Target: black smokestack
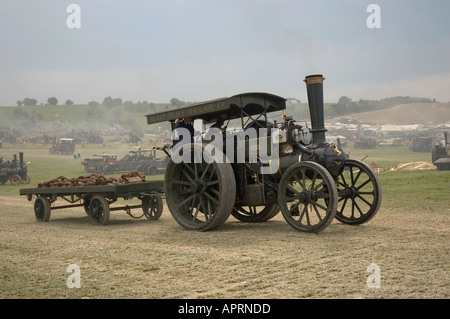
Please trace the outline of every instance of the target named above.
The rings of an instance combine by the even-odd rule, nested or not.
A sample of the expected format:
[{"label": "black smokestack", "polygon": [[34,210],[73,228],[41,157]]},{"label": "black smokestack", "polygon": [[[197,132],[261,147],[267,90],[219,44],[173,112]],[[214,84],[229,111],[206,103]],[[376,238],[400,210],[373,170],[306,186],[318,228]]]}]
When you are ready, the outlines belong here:
[{"label": "black smokestack", "polygon": [[312,147],[314,148],[320,146],[326,142],[325,135],[326,130],[324,126],[324,113],[323,90],[323,83],[324,79],[322,75],[318,74],[306,76],[304,81],[306,82],[309,107],[311,120],[313,141]]},{"label": "black smokestack", "polygon": [[23,152],[19,152],[19,158],[20,164],[20,168],[23,169],[24,167]]}]

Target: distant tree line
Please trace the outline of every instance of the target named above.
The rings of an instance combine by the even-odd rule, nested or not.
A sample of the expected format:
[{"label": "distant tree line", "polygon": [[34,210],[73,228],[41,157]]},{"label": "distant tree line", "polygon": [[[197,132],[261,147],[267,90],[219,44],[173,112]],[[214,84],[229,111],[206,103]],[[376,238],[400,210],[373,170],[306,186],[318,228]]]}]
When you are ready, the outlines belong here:
[{"label": "distant tree line", "polygon": [[[120,118],[123,112],[149,112],[149,113],[161,110],[160,108],[158,109],[155,103],[144,101],[133,102],[129,100],[124,101],[120,98],[113,98],[110,96],[104,98],[102,103],[95,101],[89,101],[88,104],[91,108],[87,111],[89,117],[99,117],[103,116],[103,109],[99,108],[99,106],[103,106],[110,111],[113,111],[116,118]],[[178,99],[174,97],[170,101],[171,107],[176,107],[183,106],[189,103]],[[166,109],[170,108],[170,105],[166,105],[162,108]]]},{"label": "distant tree line", "polygon": [[[122,98],[113,98],[110,96],[104,98],[102,103],[95,101],[89,101],[88,104],[91,107],[96,107],[102,105],[108,109],[122,106],[129,110],[136,111],[140,111],[155,110],[155,104],[144,101],[140,101],[135,103],[131,101],[127,101],[123,102]],[[16,103],[19,106],[34,106],[38,104],[38,101],[34,98],[28,98],[28,97],[22,100],[17,100]],[[189,103],[174,97],[170,100],[170,104],[175,107],[183,106]],[[48,97],[46,105],[58,105],[59,100],[55,97]],[[63,105],[72,105],[75,103],[69,99]],[[43,105],[43,103],[40,104]]]},{"label": "distant tree line", "polygon": [[[155,103],[150,103],[147,101],[143,101],[133,102],[128,100],[124,101],[120,98],[113,98],[110,96],[106,96],[101,103],[96,101],[89,101],[88,104],[89,108],[86,112],[86,116],[93,118],[100,118],[104,116],[104,112],[105,110],[113,112],[115,120],[120,121],[123,115],[123,112],[147,112],[149,113],[161,110],[161,107],[158,108]],[[38,104],[38,101],[34,98],[26,98],[16,102],[18,106],[34,106]],[[166,104],[162,108],[167,109],[171,107],[179,107],[187,104],[188,103],[174,97],[170,101],[170,105]],[[58,105],[59,100],[55,97],[48,97],[46,105]],[[15,118],[25,118],[27,113],[19,109],[15,113]],[[65,105],[72,105],[75,103],[71,100],[66,100]]]},{"label": "distant tree line", "polygon": [[[89,110],[87,112],[88,116],[95,117],[97,118],[103,116],[104,109],[105,108],[109,111],[114,112],[115,117],[120,118],[123,112],[150,112],[155,110],[157,106],[153,103],[150,103],[146,101],[140,101],[135,103],[131,101],[127,101],[123,102],[122,98],[113,98],[109,96],[104,98],[102,103],[95,101],[88,101]],[[103,106],[104,108],[102,108],[99,106]]]},{"label": "distant tree line", "polygon": [[[17,100],[16,103],[19,106],[34,106],[38,104],[38,101],[34,98],[26,98],[22,100]],[[58,105],[59,100],[55,97],[49,97],[47,100],[46,106],[47,105]],[[67,101],[66,99],[65,105],[73,105],[74,103],[72,100],[68,99]]]}]

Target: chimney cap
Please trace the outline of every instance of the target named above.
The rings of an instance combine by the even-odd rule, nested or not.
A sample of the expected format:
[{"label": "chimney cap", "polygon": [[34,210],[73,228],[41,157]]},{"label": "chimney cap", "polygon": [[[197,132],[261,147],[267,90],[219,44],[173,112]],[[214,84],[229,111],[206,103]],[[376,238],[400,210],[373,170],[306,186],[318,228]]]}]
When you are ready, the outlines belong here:
[{"label": "chimney cap", "polygon": [[320,83],[324,83],[323,82],[325,78],[321,75],[323,74],[313,74],[315,75],[310,75],[306,76],[304,82],[305,80],[306,84]]}]

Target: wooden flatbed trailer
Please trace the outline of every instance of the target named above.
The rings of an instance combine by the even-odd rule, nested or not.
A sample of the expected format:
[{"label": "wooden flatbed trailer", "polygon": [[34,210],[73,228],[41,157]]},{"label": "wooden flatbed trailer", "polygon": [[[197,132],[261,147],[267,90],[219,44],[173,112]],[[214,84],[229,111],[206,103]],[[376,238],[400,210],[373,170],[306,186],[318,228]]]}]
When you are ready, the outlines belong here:
[{"label": "wooden flatbed trailer", "polygon": [[[125,210],[130,216],[134,217],[130,212],[131,209],[142,208],[143,213],[149,220],[156,220],[161,216],[163,209],[162,195],[164,196],[164,181],[150,181],[148,182],[143,182],[114,185],[79,186],[61,187],[30,188],[20,189],[20,195],[26,195],[28,200],[32,200],[33,195],[37,196],[34,205],[34,210],[37,221],[44,222],[50,220],[51,211],[58,209],[62,209],[76,207],[84,207],[86,213],[96,225],[104,225],[108,223],[110,215],[110,211]],[[137,198],[141,200],[141,204],[137,205],[128,205],[111,207],[110,205],[117,201],[120,197],[126,200]],[[70,204],[57,206],[53,205],[59,197]]]}]

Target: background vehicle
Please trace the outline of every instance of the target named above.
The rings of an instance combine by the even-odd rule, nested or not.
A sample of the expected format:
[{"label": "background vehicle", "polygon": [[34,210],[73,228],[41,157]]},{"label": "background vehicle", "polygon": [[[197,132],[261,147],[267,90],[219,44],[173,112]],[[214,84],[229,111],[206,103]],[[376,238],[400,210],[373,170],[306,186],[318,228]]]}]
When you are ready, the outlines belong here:
[{"label": "background vehicle", "polygon": [[161,149],[156,147],[152,149],[144,150],[131,151],[121,159],[116,161],[111,161],[104,165],[103,170],[103,174],[111,174],[116,172],[131,171],[136,170],[144,173],[147,175],[151,175],[160,174],[165,172],[169,157],[164,154],[162,157],[157,155],[158,151],[159,153]]},{"label": "background vehicle", "polygon": [[411,142],[410,149],[411,151],[416,152],[426,153],[431,151],[433,142],[433,138],[429,136],[414,136]]},{"label": "background vehicle", "polygon": [[117,154],[109,154],[103,153],[105,154],[94,154],[95,158],[86,158],[80,163],[85,166],[85,170],[86,172],[95,173],[104,173],[104,170],[106,166],[114,163],[117,162]]},{"label": "background vehicle", "polygon": [[444,138],[440,143],[435,143],[432,147],[432,160],[433,164],[437,167],[438,170],[450,170],[450,144],[448,140],[448,132],[443,132]]},{"label": "background vehicle", "polygon": [[60,138],[49,150],[50,154],[65,154],[63,155],[73,154],[75,151],[75,143],[74,139],[70,138]]}]

